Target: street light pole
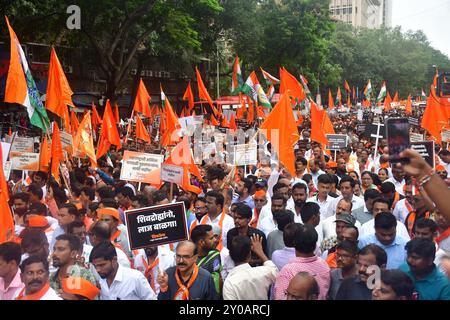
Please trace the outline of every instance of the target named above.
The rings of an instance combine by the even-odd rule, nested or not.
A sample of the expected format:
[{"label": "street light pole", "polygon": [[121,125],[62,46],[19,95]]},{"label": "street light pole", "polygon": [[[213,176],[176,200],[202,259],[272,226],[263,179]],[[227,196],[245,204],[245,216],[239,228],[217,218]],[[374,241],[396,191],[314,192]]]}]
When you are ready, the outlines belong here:
[{"label": "street light pole", "polygon": [[216,55],[217,63],[217,95],[216,99],[220,97],[220,90],[219,83],[220,79],[219,72],[219,51],[218,42],[216,46],[217,50],[217,57]]}]

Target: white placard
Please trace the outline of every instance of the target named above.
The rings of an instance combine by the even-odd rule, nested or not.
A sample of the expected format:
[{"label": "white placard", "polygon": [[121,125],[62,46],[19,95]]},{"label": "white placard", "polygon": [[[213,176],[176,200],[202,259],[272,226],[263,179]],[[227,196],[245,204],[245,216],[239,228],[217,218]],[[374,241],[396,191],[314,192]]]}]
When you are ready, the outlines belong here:
[{"label": "white placard", "polygon": [[183,181],[183,175],[184,171],[183,167],[174,165],[167,164],[163,164],[161,167],[161,180],[168,182],[175,183],[175,184],[182,185]]},{"label": "white placard", "polygon": [[235,164],[239,166],[246,165],[256,165],[257,163],[257,145],[255,144],[241,144],[235,146]]},{"label": "white placard", "polygon": [[445,130],[441,132],[442,140],[442,141],[446,142],[450,142],[450,130]]},{"label": "white placard", "polygon": [[11,154],[26,153],[30,153],[34,152],[34,138],[22,137],[20,137],[16,136],[13,141],[11,147],[11,151],[10,149]]},{"label": "white placard", "polygon": [[1,142],[2,152],[2,159],[3,163],[2,164],[4,168],[6,164],[6,163],[8,159],[8,155],[11,147],[11,143]]},{"label": "white placard", "polygon": [[152,172],[153,170],[161,168],[161,165],[164,160],[164,156],[157,154],[149,154],[140,152],[136,152],[125,150],[122,161],[122,166],[120,178],[122,180],[128,181],[145,182],[149,182],[149,183],[153,181]]},{"label": "white placard", "polygon": [[21,152],[21,153],[13,155],[10,154],[10,160],[12,164],[12,169],[15,170],[39,171],[39,153],[35,153]]},{"label": "white placard", "polygon": [[410,133],[410,142],[419,142],[424,140],[423,134],[415,133]]},{"label": "white placard", "polygon": [[12,162],[10,161],[6,161],[5,165],[3,166],[4,174],[6,181],[8,181],[10,177],[11,168],[12,166]]}]

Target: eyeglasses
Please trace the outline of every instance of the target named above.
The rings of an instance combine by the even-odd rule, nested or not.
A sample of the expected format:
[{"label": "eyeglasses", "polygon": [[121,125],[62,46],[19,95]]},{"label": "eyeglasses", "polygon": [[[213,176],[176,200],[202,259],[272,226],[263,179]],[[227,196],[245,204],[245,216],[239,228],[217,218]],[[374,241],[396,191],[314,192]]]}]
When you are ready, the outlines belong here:
[{"label": "eyeglasses", "polygon": [[194,255],[178,255],[178,254],[175,256],[176,260],[180,261],[178,260],[188,260],[194,257]]},{"label": "eyeglasses", "polygon": [[204,207],[194,207],[194,210],[198,211],[204,209],[206,209],[206,206],[202,206]]}]

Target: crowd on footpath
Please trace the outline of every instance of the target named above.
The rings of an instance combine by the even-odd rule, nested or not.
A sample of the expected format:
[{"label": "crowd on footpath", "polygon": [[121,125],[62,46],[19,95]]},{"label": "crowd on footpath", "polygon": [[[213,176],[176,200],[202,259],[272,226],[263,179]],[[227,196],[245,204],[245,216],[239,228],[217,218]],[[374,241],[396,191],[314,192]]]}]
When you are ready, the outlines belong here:
[{"label": "crowd on footpath", "polygon": [[[190,185],[185,189],[165,183],[159,187],[120,180],[123,152],[112,149],[108,161],[100,158],[96,170],[85,160],[65,162],[69,172],[68,185],[56,182],[47,172],[11,171],[8,183],[11,209],[14,215],[15,229],[14,240],[0,244],[0,300],[293,300],[450,300],[450,153],[446,145],[436,144],[436,166],[432,169],[417,152],[409,149],[401,154],[410,161],[406,164],[388,162],[388,142],[383,138],[376,142],[355,131],[356,115],[334,117],[333,122],[336,133],[347,135],[348,146],[332,153],[310,139],[307,120],[301,128],[301,138],[295,146],[295,172],[290,172],[268,152],[254,165],[234,167],[228,164],[202,163],[198,165],[203,179],[192,176]],[[189,240],[135,250],[130,247],[125,215],[127,210],[171,203],[184,202]]]}]

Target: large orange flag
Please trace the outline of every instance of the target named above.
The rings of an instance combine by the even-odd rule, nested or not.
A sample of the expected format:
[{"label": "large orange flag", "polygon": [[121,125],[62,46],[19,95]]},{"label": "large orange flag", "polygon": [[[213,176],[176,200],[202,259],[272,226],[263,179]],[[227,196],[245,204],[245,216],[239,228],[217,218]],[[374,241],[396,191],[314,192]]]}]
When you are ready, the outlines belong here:
[{"label": "large orange flag", "polygon": [[136,115],[135,120],[136,118],[136,138],[140,139],[148,143],[150,143],[150,136],[142,121],[139,116],[140,115]]},{"label": "large orange flag", "polygon": [[323,112],[323,124],[322,129],[324,134],[335,134],[335,131],[332,123],[326,111],[324,109]]},{"label": "large orange flag", "polygon": [[69,131],[68,122],[69,115],[68,112],[68,106],[76,107],[75,106],[71,98],[73,94],[56,53],[55,49],[52,46],[48,75],[48,81],[46,93],[45,107],[49,110],[65,120],[66,131]]},{"label": "large orange flag", "polygon": [[405,110],[407,115],[411,115],[412,113],[412,100],[411,95],[408,95],[408,97]]},{"label": "large orange flag", "polygon": [[384,103],[384,108],[385,112],[387,112],[391,110],[391,106],[390,105],[392,101],[392,99],[389,93],[389,91],[387,91],[387,93]]},{"label": "large orange flag", "polygon": [[76,135],[77,131],[78,131],[79,123],[78,119],[74,111],[72,109],[71,111],[71,133],[72,135]]},{"label": "large orange flag", "polygon": [[200,172],[197,166],[194,161],[189,143],[188,137],[184,136],[182,140],[177,144],[171,152],[169,157],[165,161],[166,164],[171,164],[184,167],[188,171],[202,181],[202,177]]},{"label": "large orange flag", "polygon": [[184,94],[182,98],[183,100],[187,100],[188,102],[188,114],[189,116],[194,108],[194,97],[190,81],[189,81],[188,85]]},{"label": "large orange flag", "polygon": [[92,124],[89,110],[84,116],[76,134],[74,138],[74,154],[78,154],[81,156],[87,156],[91,159],[91,163],[96,164],[96,158],[94,146],[93,141],[93,135]]},{"label": "large orange flag", "polygon": [[209,104],[215,116],[218,116],[218,113],[216,109],[213,104],[213,102],[204,84],[198,69],[196,66],[196,70],[197,82],[198,86],[199,98],[202,100],[206,100]]},{"label": "large orange flag", "polygon": [[393,98],[393,102],[399,102],[398,93],[397,91],[396,91]]},{"label": "large orange flag", "polygon": [[142,78],[141,77],[139,84],[136,96],[133,107],[134,112],[135,111],[141,113],[147,118],[151,116],[149,103],[150,103],[151,98],[143,82]]},{"label": "large orange flag", "polygon": [[325,116],[325,114],[324,116],[325,110],[319,110],[318,106],[316,104],[313,100],[310,100],[311,106],[311,134],[310,139],[317,142],[321,143],[323,145],[328,145],[328,141],[323,131],[323,128]]},{"label": "large orange flag", "polygon": [[298,80],[284,68],[280,68],[280,93],[282,94],[289,90],[289,92],[290,96],[296,98],[300,100],[304,100],[306,97],[306,95],[302,86]]},{"label": "large orange flag", "polygon": [[328,104],[329,110],[333,110],[334,108],[334,103],[332,94],[330,89],[329,88],[328,97]]},{"label": "large orange flag", "polygon": [[56,122],[54,122],[53,125],[53,130],[51,148],[51,174],[52,174],[56,181],[60,182],[59,175],[59,165],[61,161],[62,161],[64,157],[59,128]]},{"label": "large orange flag", "polygon": [[118,151],[122,147],[118,130],[116,125],[115,120],[111,106],[109,100],[107,100],[105,110],[104,112],[100,137],[97,148],[97,153],[96,158],[98,159],[104,155],[110,148],[111,144],[116,145]]},{"label": "large orange flag", "polygon": [[163,105],[164,125],[164,131],[161,131],[162,135],[161,144],[164,146],[174,145],[178,142],[180,138],[176,132],[181,128],[177,117],[168,99],[165,95],[163,91],[161,85],[161,96]]},{"label": "large orange flag", "polygon": [[448,125],[448,118],[446,115],[445,106],[442,105],[436,96],[433,84],[432,86],[427,101],[427,105],[422,119],[421,126],[428,131],[431,136],[433,136],[438,143],[441,143],[441,130]]},{"label": "large orange flag", "polygon": [[98,113],[98,112],[94,103],[92,103],[92,127],[94,131],[96,131],[98,127],[102,122],[101,118]]},{"label": "large orange flag", "polygon": [[49,146],[48,141],[46,136],[45,135],[43,141],[41,145],[40,156],[40,168],[39,170],[44,172],[48,172],[51,155]]},{"label": "large orange flag", "polygon": [[2,153],[3,155],[1,143],[0,146],[0,165],[1,163],[0,170],[0,244],[12,240],[14,236],[14,222],[12,213],[9,204],[8,205],[9,197],[8,188],[6,179],[4,175],[3,166]]},{"label": "large orange flag", "polygon": [[289,92],[286,92],[270,113],[262,124],[260,128],[268,139],[272,144],[273,150],[276,150],[280,161],[288,170],[291,174],[295,174],[295,158],[293,146],[299,139],[298,129],[296,123],[289,96]]}]

